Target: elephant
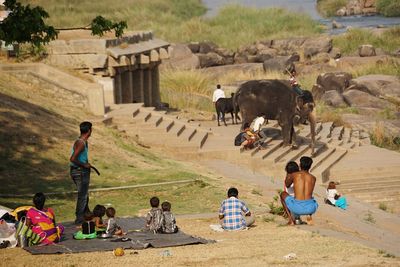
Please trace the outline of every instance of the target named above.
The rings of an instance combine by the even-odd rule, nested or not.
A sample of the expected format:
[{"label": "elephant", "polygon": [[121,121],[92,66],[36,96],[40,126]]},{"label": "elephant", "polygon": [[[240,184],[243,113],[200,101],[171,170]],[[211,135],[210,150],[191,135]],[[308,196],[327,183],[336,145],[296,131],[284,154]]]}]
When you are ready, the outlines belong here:
[{"label": "elephant", "polygon": [[[288,81],[284,80],[253,80],[243,83],[237,90],[234,99],[234,107],[239,109],[242,117],[242,128],[246,123],[250,124],[257,116],[262,116],[268,119],[277,120],[282,129],[283,145],[292,145],[292,141],[296,141],[294,126],[301,122],[308,120],[310,124],[311,138],[311,146],[312,154],[314,154],[315,140],[315,132],[316,118],[314,110],[315,106],[312,94],[308,91],[304,91],[303,95],[298,95],[291,87]],[[297,148],[297,143],[292,146]]]}]

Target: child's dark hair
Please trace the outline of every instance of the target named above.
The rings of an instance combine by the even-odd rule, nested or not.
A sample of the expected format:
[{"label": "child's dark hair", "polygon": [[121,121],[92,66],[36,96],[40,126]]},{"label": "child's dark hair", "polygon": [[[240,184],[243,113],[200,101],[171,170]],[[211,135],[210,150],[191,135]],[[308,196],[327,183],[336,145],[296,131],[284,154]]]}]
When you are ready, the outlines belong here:
[{"label": "child's dark hair", "polygon": [[286,172],[289,174],[296,172],[300,171],[299,170],[299,167],[297,163],[293,161],[289,161],[291,162],[288,162],[285,168]]},{"label": "child's dark hair", "polygon": [[230,187],[227,193],[228,197],[236,197],[237,199],[238,195],[238,190],[236,188],[232,187],[231,189]]},{"label": "child's dark hair", "polygon": [[163,202],[161,206],[162,206],[162,210],[165,211],[170,211],[171,209],[171,205],[168,201],[164,201],[166,202]]},{"label": "child's dark hair", "polygon": [[151,207],[154,207],[155,208],[159,206],[159,203],[160,201],[158,197],[153,197],[150,199],[150,203]]},{"label": "child's dark hair", "polygon": [[112,218],[115,216],[116,211],[113,207],[109,207],[106,209],[106,213],[107,217]]},{"label": "child's dark hair", "polygon": [[86,211],[84,214],[84,220],[86,221],[90,221],[94,218],[94,214],[90,211]]},{"label": "child's dark hair", "polygon": [[100,218],[104,216],[106,211],[106,210],[105,206],[101,205],[96,205],[93,210],[93,213],[95,217],[100,217]]},{"label": "child's dark hair", "polygon": [[327,190],[328,189],[336,189],[336,185],[334,181],[330,181],[332,182],[329,182]]}]

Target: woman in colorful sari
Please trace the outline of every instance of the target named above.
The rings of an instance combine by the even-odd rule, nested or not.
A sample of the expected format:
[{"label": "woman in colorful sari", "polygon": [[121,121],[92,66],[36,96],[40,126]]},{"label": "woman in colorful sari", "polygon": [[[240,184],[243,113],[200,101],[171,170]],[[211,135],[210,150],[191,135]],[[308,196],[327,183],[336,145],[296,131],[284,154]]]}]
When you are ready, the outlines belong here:
[{"label": "woman in colorful sari", "polygon": [[42,245],[46,245],[61,241],[60,240],[65,227],[60,224],[56,226],[54,211],[50,208],[44,208],[44,204],[46,199],[45,195],[42,193],[36,193],[33,198],[34,207],[30,208],[27,213],[27,225],[31,228],[33,232],[39,235],[42,239],[40,243]]}]

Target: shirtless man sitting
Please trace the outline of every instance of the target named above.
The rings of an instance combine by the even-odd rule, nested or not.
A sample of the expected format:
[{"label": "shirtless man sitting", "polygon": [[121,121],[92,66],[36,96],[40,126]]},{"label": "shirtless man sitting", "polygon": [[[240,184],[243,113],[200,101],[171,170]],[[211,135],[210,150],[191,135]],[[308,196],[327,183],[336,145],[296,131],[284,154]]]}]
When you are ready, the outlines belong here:
[{"label": "shirtless man sitting", "polygon": [[300,218],[300,215],[307,215],[307,224],[312,224],[312,219],[311,215],[315,213],[318,207],[318,204],[313,197],[313,191],[315,186],[316,180],[315,176],[309,173],[309,171],[313,162],[310,157],[303,156],[300,160],[300,171],[294,173],[287,177],[285,181],[286,187],[290,187],[293,182],[294,190],[294,197],[289,195],[287,192],[282,192],[280,196],[282,204],[288,216],[289,221],[288,224],[293,226],[295,220]]}]

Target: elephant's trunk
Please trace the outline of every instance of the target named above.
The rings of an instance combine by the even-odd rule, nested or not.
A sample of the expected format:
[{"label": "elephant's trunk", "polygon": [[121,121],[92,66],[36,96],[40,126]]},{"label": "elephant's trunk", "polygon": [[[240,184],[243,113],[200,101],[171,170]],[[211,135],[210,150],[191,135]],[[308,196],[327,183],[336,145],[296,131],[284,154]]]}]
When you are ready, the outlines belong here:
[{"label": "elephant's trunk", "polygon": [[316,115],[315,108],[309,115],[310,128],[311,136],[311,155],[314,155],[315,151],[315,144],[316,126]]}]

